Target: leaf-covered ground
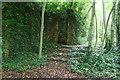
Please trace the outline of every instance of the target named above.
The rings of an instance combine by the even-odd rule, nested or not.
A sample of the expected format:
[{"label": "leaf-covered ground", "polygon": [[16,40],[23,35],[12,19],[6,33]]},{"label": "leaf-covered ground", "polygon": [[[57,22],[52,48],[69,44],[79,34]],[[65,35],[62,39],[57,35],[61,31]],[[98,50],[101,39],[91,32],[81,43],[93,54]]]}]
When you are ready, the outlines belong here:
[{"label": "leaf-covered ground", "polygon": [[[114,54],[118,52],[115,51],[111,52],[104,54],[104,55],[100,53],[96,53],[89,55],[86,54],[87,49],[86,47],[88,46],[84,45],[80,46],[81,45],[73,45],[71,46],[59,46],[51,51],[48,52],[48,56],[47,63],[43,66],[33,69],[26,70],[22,72],[14,70],[15,71],[9,71],[7,70],[3,71],[3,73],[2,77],[5,78],[96,78],[94,77],[101,78],[120,78],[119,75],[120,77],[119,71],[120,65],[118,64],[119,60],[118,54]],[[103,58],[104,60],[106,62],[103,62]],[[37,64],[39,64],[38,62]]]},{"label": "leaf-covered ground", "polygon": [[[76,73],[73,73],[70,69],[70,67],[68,63],[65,62],[68,61],[70,58],[71,57],[66,55],[70,54],[71,51],[73,51],[71,47],[66,47],[68,48],[64,47],[61,47],[63,48],[58,48],[54,50],[52,54],[50,52],[49,55],[50,60],[49,58],[49,60],[44,66],[36,68],[37,69],[33,69],[27,70],[23,72],[19,72],[15,70],[13,71],[9,71],[7,70],[3,71],[2,77],[5,78],[82,78],[84,77]],[[63,56],[60,56],[61,55]]]}]

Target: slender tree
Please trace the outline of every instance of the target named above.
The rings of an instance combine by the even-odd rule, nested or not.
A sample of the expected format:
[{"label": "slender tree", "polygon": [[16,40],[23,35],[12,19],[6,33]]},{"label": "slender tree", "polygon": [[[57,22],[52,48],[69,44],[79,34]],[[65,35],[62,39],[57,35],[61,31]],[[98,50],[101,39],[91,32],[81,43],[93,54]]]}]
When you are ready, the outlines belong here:
[{"label": "slender tree", "polygon": [[[115,26],[116,22],[115,24],[116,20],[116,14],[115,16],[116,12],[116,7],[114,7],[112,15],[111,28],[111,33],[110,44],[110,48],[112,48],[114,44],[114,39],[115,37],[114,38],[115,32]],[[113,5],[117,4],[116,3],[116,1],[113,1]]]},{"label": "slender tree", "polygon": [[102,5],[103,9],[103,25],[105,29],[106,21],[106,15],[105,8],[105,4],[104,0],[102,0],[102,3],[103,7]]},{"label": "slender tree", "polygon": [[110,39],[108,39],[108,34],[107,36],[108,28],[108,24],[112,13],[115,7],[116,3],[115,3],[112,8],[108,16],[108,18],[106,22],[105,29],[104,38],[103,39],[103,43],[105,40],[105,48],[103,45],[104,48],[109,49],[110,45]]},{"label": "slender tree", "polygon": [[89,29],[88,36],[88,53],[91,53],[92,51],[92,43],[93,31],[94,22],[95,12],[95,0],[93,0],[92,9],[91,20]]},{"label": "slender tree", "polygon": [[67,10],[67,44],[71,44],[71,23],[70,25],[71,12],[72,8],[71,10],[73,3],[74,2],[70,2],[70,9]]},{"label": "slender tree", "polygon": [[43,2],[42,12],[41,25],[40,40],[39,53],[39,58],[43,57],[42,56],[42,50],[43,38],[44,25],[44,18],[45,10],[46,2]]},{"label": "slender tree", "polygon": [[95,50],[98,40],[98,31],[97,20],[97,16],[95,12],[95,16],[96,24],[96,39],[94,48]]},{"label": "slender tree", "polygon": [[117,33],[117,45],[119,50],[120,48],[120,0],[117,5],[117,14],[116,18],[117,16],[116,27],[117,31],[116,29]]},{"label": "slender tree", "polygon": [[[106,25],[106,16],[105,9],[105,5],[104,0],[102,0],[102,4],[103,16],[103,29],[105,29]],[[102,40],[103,40],[102,43],[103,48],[104,46],[103,47],[104,41],[104,36]],[[103,34],[104,34],[104,33],[103,32]]]}]

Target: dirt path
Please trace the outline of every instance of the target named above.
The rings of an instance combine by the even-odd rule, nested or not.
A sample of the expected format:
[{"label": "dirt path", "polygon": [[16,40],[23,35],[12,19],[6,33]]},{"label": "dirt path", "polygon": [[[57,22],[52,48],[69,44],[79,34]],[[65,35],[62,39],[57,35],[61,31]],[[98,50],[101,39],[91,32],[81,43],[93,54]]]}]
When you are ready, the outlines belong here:
[{"label": "dirt path", "polygon": [[8,71],[10,72],[6,71],[3,71],[3,78],[83,78],[83,76],[79,75],[76,73],[74,73],[70,70],[67,69],[71,67],[65,62],[61,61],[59,61],[59,59],[67,61],[67,59],[68,61],[70,57],[66,56],[59,56],[64,54],[65,55],[71,54],[70,53],[72,49],[73,48],[60,48],[60,49],[58,52],[57,50],[53,52],[59,55],[57,56],[50,55],[49,57],[53,58],[56,60],[51,60],[47,62],[47,64],[41,67],[35,69],[27,70],[23,72],[13,71]]}]

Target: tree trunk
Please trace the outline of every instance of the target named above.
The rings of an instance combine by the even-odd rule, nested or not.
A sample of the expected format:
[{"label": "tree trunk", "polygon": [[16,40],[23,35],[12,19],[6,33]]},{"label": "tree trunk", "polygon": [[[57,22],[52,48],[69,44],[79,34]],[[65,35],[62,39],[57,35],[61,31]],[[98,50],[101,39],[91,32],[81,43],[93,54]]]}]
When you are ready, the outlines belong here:
[{"label": "tree trunk", "polygon": [[95,12],[95,16],[96,24],[96,39],[94,49],[96,48],[98,40],[98,32],[97,21],[97,17]]},{"label": "tree trunk", "polygon": [[58,20],[55,25],[55,41],[57,44],[58,40]]},{"label": "tree trunk", "polygon": [[9,57],[10,49],[10,43],[7,41],[5,41],[6,49],[7,49],[5,55],[6,59],[7,58]]},{"label": "tree trunk", "polygon": [[[106,28],[106,16],[105,9],[105,5],[104,0],[102,0],[102,4],[103,16],[103,25],[102,25],[104,30],[103,31],[103,37],[104,35],[104,31],[107,31],[105,30]],[[103,40],[102,43],[103,48],[104,46],[104,38],[105,38],[104,36],[102,40]]]},{"label": "tree trunk", "polygon": [[110,17],[114,9],[116,4],[114,4],[108,16],[107,23],[106,21],[105,28],[105,32],[103,38],[104,36],[103,40],[103,44],[105,40],[105,46],[106,47],[102,46],[107,49],[110,47],[110,38],[109,40],[107,32],[108,28],[108,24],[110,19]]},{"label": "tree trunk", "polygon": [[[115,12],[116,8],[114,8],[112,15],[111,30],[111,35],[110,44],[110,48],[112,48],[114,44],[114,36],[115,34],[114,35],[115,31],[115,27],[116,17],[115,13],[116,15],[116,10]],[[113,2],[113,5],[117,4],[115,3],[117,2]]]},{"label": "tree trunk", "polygon": [[68,14],[67,21],[67,44],[70,44],[71,43],[70,39],[71,41],[70,36],[71,38],[71,29],[69,20],[69,16]]},{"label": "tree trunk", "polygon": [[[71,41],[73,41],[71,40],[71,35],[73,35],[71,34],[71,25],[70,25],[70,22],[71,21],[70,18],[71,18],[72,6],[75,6],[73,5],[73,2],[70,2],[70,9],[67,10],[67,44],[71,44]],[[73,0],[72,0],[73,1]]]},{"label": "tree trunk", "polygon": [[40,40],[39,53],[39,58],[43,57],[42,56],[42,49],[43,37],[44,25],[44,16],[45,10],[46,2],[43,2],[42,14],[41,23],[41,29],[40,36]]},{"label": "tree trunk", "polygon": [[116,24],[117,30],[117,45],[119,50],[120,48],[120,2],[119,0],[117,7],[117,26]]},{"label": "tree trunk", "polygon": [[88,53],[91,53],[92,51],[92,43],[93,31],[94,22],[95,10],[95,0],[93,0],[92,9],[91,20],[89,29],[88,36]]}]

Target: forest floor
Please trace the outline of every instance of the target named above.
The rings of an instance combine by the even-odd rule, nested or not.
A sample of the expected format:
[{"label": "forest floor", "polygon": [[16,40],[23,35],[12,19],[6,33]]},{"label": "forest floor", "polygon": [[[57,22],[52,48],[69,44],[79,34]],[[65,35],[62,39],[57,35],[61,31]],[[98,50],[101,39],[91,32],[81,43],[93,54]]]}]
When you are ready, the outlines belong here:
[{"label": "forest floor", "polygon": [[[52,55],[54,54],[49,53],[49,57],[54,59],[55,60],[50,60],[43,66],[39,67],[35,69],[32,69],[21,72],[15,71],[17,70],[11,71],[3,71],[2,77],[5,78],[86,78],[81,75],[76,73],[74,73],[72,72],[68,63],[64,62],[65,61],[66,61],[70,59],[70,57],[68,56],[59,56],[63,54],[66,55],[70,54],[71,50],[72,52],[72,47],[59,47],[59,51],[58,49],[54,49],[52,53],[58,54],[60,55],[54,56]],[[60,61],[59,59],[64,60],[64,61]],[[81,46],[76,46],[79,47]]]}]

